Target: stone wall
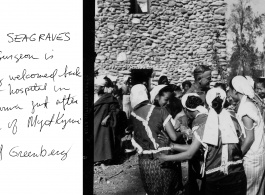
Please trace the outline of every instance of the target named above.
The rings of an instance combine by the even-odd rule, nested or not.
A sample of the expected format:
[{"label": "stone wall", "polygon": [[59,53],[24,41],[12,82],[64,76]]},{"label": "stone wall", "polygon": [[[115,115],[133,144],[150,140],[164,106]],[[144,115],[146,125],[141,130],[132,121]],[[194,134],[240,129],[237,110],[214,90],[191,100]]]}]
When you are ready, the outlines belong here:
[{"label": "stone wall", "polygon": [[[118,74],[119,81],[123,81],[122,76],[129,74],[130,68],[153,68],[155,75],[152,82],[157,83],[158,78],[163,74],[168,76],[172,83],[181,83],[185,80],[193,80],[192,72],[197,64],[204,64],[216,69],[216,64],[213,60],[213,47],[216,47],[220,65],[226,70],[226,34],[225,21],[226,3],[222,0],[151,0],[150,14],[129,14],[130,0],[98,0],[98,13],[95,17],[95,24],[96,34],[95,49],[97,56],[94,67],[99,68],[99,74]],[[213,73],[213,81],[220,79],[216,70]]]}]

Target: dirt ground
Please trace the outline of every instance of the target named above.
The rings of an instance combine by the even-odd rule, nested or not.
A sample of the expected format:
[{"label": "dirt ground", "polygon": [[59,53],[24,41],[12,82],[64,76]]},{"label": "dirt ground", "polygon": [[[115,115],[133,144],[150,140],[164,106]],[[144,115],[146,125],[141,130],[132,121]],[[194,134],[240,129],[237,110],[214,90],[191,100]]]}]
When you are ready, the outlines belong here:
[{"label": "dirt ground", "polygon": [[97,195],[103,194],[110,195],[125,195],[123,194],[130,195],[144,195],[146,194],[143,188],[140,176],[138,165],[138,159],[137,154],[133,154],[135,155],[128,156],[128,158],[122,163],[124,164],[116,165],[111,165],[105,170],[104,171],[99,167],[98,166],[94,167],[94,194]]},{"label": "dirt ground", "polygon": [[[129,156],[124,160],[122,164],[110,165],[107,169],[103,171],[99,166],[94,166],[94,195],[102,195],[100,194],[107,195],[144,195],[146,194],[141,181],[138,164],[138,158],[137,154],[132,154],[134,155]],[[187,168],[185,163],[182,163],[182,174],[183,182],[185,183],[187,172]],[[181,195],[183,193],[178,191],[177,195]]]}]

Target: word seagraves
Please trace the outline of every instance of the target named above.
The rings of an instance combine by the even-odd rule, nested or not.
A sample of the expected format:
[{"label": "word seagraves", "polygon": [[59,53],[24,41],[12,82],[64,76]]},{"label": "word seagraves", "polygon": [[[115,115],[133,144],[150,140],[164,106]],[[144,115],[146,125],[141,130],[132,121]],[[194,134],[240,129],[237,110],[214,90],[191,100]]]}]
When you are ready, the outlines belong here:
[{"label": "word seagraves", "polygon": [[46,41],[70,41],[70,33],[68,32],[62,32],[64,33],[52,34],[54,33],[40,34],[38,35],[34,33],[34,34],[29,35],[25,34],[19,34],[9,33],[7,34],[8,38],[9,38],[8,43],[17,42],[28,42],[39,41],[37,42]]}]

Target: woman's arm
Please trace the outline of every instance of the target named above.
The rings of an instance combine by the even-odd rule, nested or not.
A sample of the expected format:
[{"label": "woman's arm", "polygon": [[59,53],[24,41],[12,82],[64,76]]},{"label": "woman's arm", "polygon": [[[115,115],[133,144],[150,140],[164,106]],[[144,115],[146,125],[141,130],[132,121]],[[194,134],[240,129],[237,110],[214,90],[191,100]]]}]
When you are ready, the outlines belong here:
[{"label": "woman's arm", "polygon": [[163,154],[159,157],[160,161],[182,161],[192,159],[192,158],[199,149],[201,145],[201,143],[196,139],[194,135],[193,134],[193,139],[192,143],[186,151],[178,154],[172,155],[165,155]]},{"label": "woman's arm", "polygon": [[[163,133],[161,134],[159,134],[158,137],[159,140],[166,145],[170,146],[172,150],[176,151],[181,152],[187,151],[189,149],[190,145],[174,144],[176,143],[171,142],[169,137],[168,137],[164,131],[160,131]],[[181,134],[180,132],[179,134]],[[177,133],[178,135],[178,132]]]},{"label": "woman's arm", "polygon": [[167,132],[169,136],[172,141],[176,141],[177,139],[177,135],[172,124],[170,120],[165,124],[166,133]]},{"label": "woman's arm", "polygon": [[242,119],[243,123],[246,128],[245,127],[246,137],[241,146],[241,148],[243,155],[244,156],[248,151],[252,145],[255,139],[254,134],[253,124],[253,120],[248,117],[249,116],[244,116]]},{"label": "woman's arm", "polygon": [[172,150],[180,152],[184,152],[188,150],[191,146],[192,145],[177,144],[171,143],[170,146],[172,149]]}]

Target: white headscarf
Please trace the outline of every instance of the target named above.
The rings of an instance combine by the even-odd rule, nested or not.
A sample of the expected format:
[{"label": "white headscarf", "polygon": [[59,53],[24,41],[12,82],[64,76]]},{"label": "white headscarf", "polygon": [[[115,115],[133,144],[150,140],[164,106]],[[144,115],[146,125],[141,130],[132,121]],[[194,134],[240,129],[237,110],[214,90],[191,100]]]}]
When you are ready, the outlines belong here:
[{"label": "white headscarf", "polygon": [[248,96],[251,99],[253,99],[255,95],[254,94],[254,90],[250,83],[245,77],[241,76],[237,76],[232,79],[232,84],[235,90],[240,93],[244,95],[244,96]]},{"label": "white headscarf", "polygon": [[151,95],[150,100],[151,104],[154,104],[155,97],[158,95],[159,91],[167,86],[168,85],[158,85],[154,87],[150,93],[150,97]]},{"label": "white headscarf", "polygon": [[97,85],[101,86],[105,86],[105,85],[107,81],[103,78],[106,76],[103,75],[99,75],[101,76],[97,76],[94,81],[94,84]]},{"label": "white headscarf", "polygon": [[205,125],[203,139],[201,140],[205,143],[217,146],[218,144],[218,129],[220,129],[221,133],[222,140],[222,144],[237,143],[239,142],[234,125],[229,112],[223,108],[219,116],[216,112],[212,107],[212,102],[215,98],[219,96],[223,101],[222,106],[222,108],[224,104],[226,99],[226,94],[224,90],[220,88],[212,88],[207,92],[206,97],[206,101],[209,106],[209,111],[207,120]]},{"label": "white headscarf", "polygon": [[189,94],[185,94],[181,99],[181,100],[183,107],[191,111],[199,111],[201,113],[208,113],[208,110],[203,106],[197,106],[197,107],[193,109],[189,108],[186,106],[186,102],[189,96],[195,96],[200,98],[200,96],[196,93],[187,93]]},{"label": "white headscarf", "polygon": [[134,85],[131,90],[130,99],[132,108],[134,109],[135,107],[136,106],[142,102],[148,100],[147,90],[145,86],[141,84],[136,84],[138,85]]},{"label": "white headscarf", "polygon": [[242,118],[245,112],[243,110],[243,106],[246,102],[247,98],[253,99],[255,97],[255,93],[253,88],[252,87],[250,83],[245,77],[241,76],[237,76],[232,79],[232,85],[235,90],[243,95],[243,96],[240,102],[237,113],[237,118],[239,123],[241,127],[242,132],[244,136],[245,137],[246,137],[244,125],[243,126]]}]

